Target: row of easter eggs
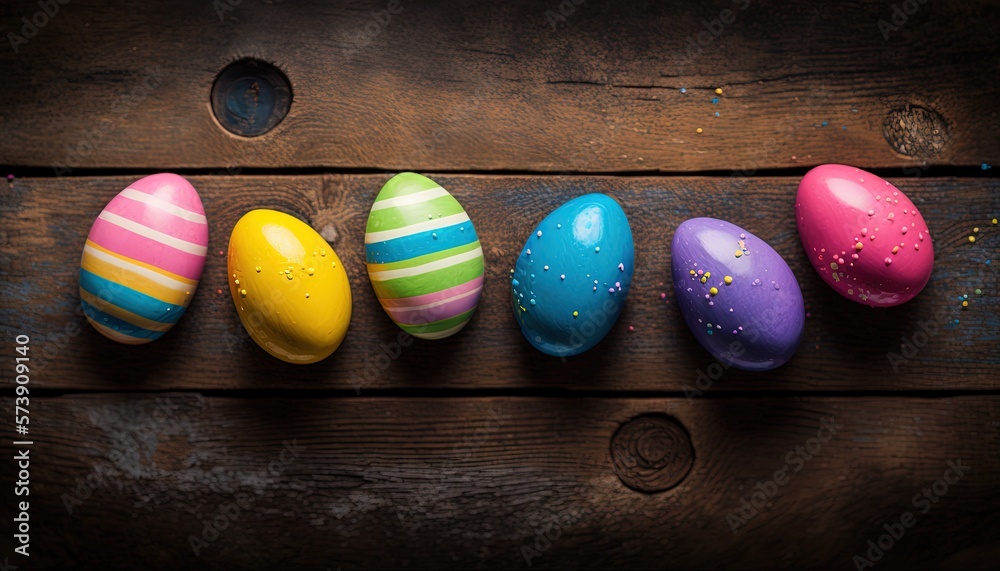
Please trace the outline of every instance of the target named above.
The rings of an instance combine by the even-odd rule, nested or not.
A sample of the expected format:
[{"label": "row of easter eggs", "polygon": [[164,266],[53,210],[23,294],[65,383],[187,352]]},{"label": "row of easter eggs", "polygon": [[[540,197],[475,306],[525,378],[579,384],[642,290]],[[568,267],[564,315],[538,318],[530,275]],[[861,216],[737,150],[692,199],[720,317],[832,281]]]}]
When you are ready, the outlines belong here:
[{"label": "row of easter eggs", "polygon": [[[120,192],[98,215],[84,245],[80,271],[80,293],[87,318],[100,333],[119,342],[141,345],[162,336],[184,313],[198,285],[207,252],[209,227],[199,195],[186,179],[171,173],[143,177]],[[592,348],[608,333],[623,310],[634,272],[634,243],[628,219],[618,202],[603,194],[587,194],[564,203],[539,222],[527,240],[510,274],[512,308],[528,343],[550,356],[572,356]],[[404,331],[419,338],[440,339],[458,332],[469,322],[479,302],[484,280],[483,250],[469,214],[449,192],[427,177],[405,172],[387,181],[374,201],[366,226],[365,255],[371,285],[386,314]],[[792,358],[803,332],[805,315],[800,287],[787,264],[767,243],[731,222],[696,217],[679,225],[672,242],[672,277],[680,311],[696,339],[719,360],[746,370],[770,370]],[[346,336],[353,305],[348,276],[336,252],[315,230],[294,216],[271,210],[252,210],[238,221],[229,240],[228,285],[239,316],[250,336],[270,354],[290,363],[314,363],[333,353]],[[928,281],[933,263],[933,249],[926,223],[912,202],[890,183],[857,168],[825,164],[810,171],[800,182],[795,210],[801,241],[814,268],[841,296],[872,306],[893,306],[913,298]]]}]

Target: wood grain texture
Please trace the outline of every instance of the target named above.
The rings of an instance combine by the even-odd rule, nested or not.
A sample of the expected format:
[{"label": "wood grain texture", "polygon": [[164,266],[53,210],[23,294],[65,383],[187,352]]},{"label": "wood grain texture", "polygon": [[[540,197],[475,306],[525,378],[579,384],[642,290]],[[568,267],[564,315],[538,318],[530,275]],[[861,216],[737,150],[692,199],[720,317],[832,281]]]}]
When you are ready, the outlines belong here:
[{"label": "wood grain texture", "polygon": [[[305,389],[524,388],[556,387],[605,390],[884,390],[997,389],[999,320],[996,271],[1000,229],[988,221],[1000,212],[1000,183],[995,179],[905,179],[893,181],[919,206],[935,238],[936,266],[929,285],[916,300],[894,309],[876,310],[847,301],[831,290],[811,268],[799,243],[792,211],[798,178],[715,178],[470,176],[430,174],[463,204],[475,223],[484,247],[487,272],[482,303],[470,324],[460,335],[438,342],[404,339],[375,300],[363,263],[363,230],[370,203],[389,175],[358,175],[191,177],[203,198],[210,223],[210,253],[201,284],[187,314],[169,334],[151,345],[127,348],[95,333],[79,313],[77,277],[80,253],[91,222],[108,201],[131,181],[130,177],[19,179],[0,190],[5,222],[0,242],[2,352],[20,332],[33,337],[37,387],[83,389],[228,389],[301,388]],[[787,261],[801,284],[809,316],[800,350],[790,363],[768,374],[724,370],[693,339],[673,302],[669,246],[675,227],[693,215],[730,219],[771,244]],[[608,337],[592,351],[564,361],[537,353],[523,338],[510,308],[508,270],[531,230],[556,204],[587,192],[605,192],[619,200],[630,219],[636,243],[636,271],[626,310]],[[263,207],[284,210],[310,223],[331,241],[346,266],[354,294],[354,313],[347,339],[333,356],[314,366],[291,366],[269,356],[249,339],[239,322],[226,285],[225,251],[231,229],[246,210]],[[969,294],[970,307],[963,311],[957,295]],[[975,245],[966,240],[974,227],[981,227]]]},{"label": "wood grain texture", "polygon": [[[689,403],[683,399],[535,399],[531,398],[431,399],[227,399],[175,393],[156,395],[82,395],[32,400],[38,432],[32,453],[32,567],[133,569],[139,553],[145,569],[210,568],[328,569],[383,568],[527,568],[522,546],[537,550],[531,568],[854,568],[852,560],[908,511],[917,519],[875,567],[987,568],[1000,531],[998,487],[1000,483],[1000,401],[996,396],[936,399],[878,398],[713,399]],[[648,495],[626,488],[611,468],[610,438],[621,423],[648,413],[671,415],[689,431],[695,452],[694,467],[677,488]],[[726,517],[784,468],[788,479],[774,486],[769,504],[734,533]],[[932,501],[912,498],[945,476],[951,462],[969,467]],[[194,554],[190,537],[205,537],[205,522],[214,520],[224,528]],[[0,463],[4,481],[12,481],[12,461]],[[832,421],[836,434],[821,430],[824,419]],[[0,498],[8,514],[13,494]],[[0,542],[9,553],[11,538],[6,533]],[[550,523],[549,541],[537,539]]]},{"label": "wood grain texture", "polygon": [[[560,14],[559,0],[502,2],[381,0],[286,2],[245,1],[233,4],[192,0],[162,4],[73,0],[24,44],[0,49],[0,127],[0,163],[58,169],[106,168],[330,167],[460,171],[490,170],[602,172],[746,170],[836,162],[872,167],[1000,164],[1000,89],[996,0],[921,3],[898,29],[883,35],[878,22],[893,19],[892,3],[876,0],[822,6],[806,0],[717,0],[713,3],[597,0],[561,2],[574,10],[553,26],[546,13]],[[276,63],[292,82],[294,98],[289,116],[272,132],[252,140],[231,135],[217,124],[208,101],[214,78],[225,65],[244,56]],[[7,2],[1,14],[4,32],[20,33],[22,20],[40,10],[34,0]],[[718,105],[711,104],[716,86],[725,90]]]}]

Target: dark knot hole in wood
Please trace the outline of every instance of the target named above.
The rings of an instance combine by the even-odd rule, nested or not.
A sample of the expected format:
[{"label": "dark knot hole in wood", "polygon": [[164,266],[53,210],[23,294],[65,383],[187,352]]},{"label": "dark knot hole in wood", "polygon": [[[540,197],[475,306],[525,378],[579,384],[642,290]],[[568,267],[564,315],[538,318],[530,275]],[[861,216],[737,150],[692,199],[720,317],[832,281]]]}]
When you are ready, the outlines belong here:
[{"label": "dark knot hole in wood", "polygon": [[640,492],[651,493],[667,490],[679,484],[687,475],[693,466],[694,452],[689,435],[683,426],[673,419],[664,415],[644,415],[626,422],[616,431],[611,440],[611,453],[614,471],[625,485]]},{"label": "dark knot hole in wood", "polygon": [[269,63],[254,59],[242,59],[227,66],[219,73],[213,85],[211,96],[212,109],[219,124],[232,133],[247,137],[259,136],[271,130],[283,120],[289,111],[292,100],[292,90],[288,78],[276,67]]},{"label": "dark knot hole in wood", "polygon": [[896,152],[905,156],[928,159],[937,155],[950,140],[948,124],[939,112],[916,105],[907,106],[893,109],[889,111],[883,121],[883,134],[887,142]]}]

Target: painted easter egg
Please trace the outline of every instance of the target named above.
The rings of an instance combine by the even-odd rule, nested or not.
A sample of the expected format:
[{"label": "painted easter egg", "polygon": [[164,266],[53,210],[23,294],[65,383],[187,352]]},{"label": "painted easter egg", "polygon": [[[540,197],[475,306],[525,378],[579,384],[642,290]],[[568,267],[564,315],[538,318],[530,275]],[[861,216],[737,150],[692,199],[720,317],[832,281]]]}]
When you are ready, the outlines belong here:
[{"label": "painted easter egg", "polygon": [[528,238],[517,260],[511,276],[512,307],[522,332],[530,344],[544,353],[562,357],[576,355],[593,347],[605,337],[619,317],[629,291],[634,269],[634,247],[632,233],[625,213],[615,200],[605,194],[588,194],[566,202],[543,219]]},{"label": "painted easter egg", "polygon": [[402,329],[413,336],[426,339],[441,339],[457,333],[469,322],[478,304],[483,286],[484,266],[483,251],[473,224],[463,207],[449,192],[430,179],[415,173],[402,173],[393,177],[384,185],[373,203],[367,223],[365,239],[367,270],[375,294],[386,313]]},{"label": "painted easter egg", "polygon": [[929,230],[921,213],[906,195],[884,179],[860,169],[844,165],[831,164],[819,166],[809,171],[799,184],[795,208],[799,234],[809,260],[821,277],[837,292],[850,300],[871,306],[887,307],[901,304],[915,297],[926,285],[933,269],[934,251]]},{"label": "painted easter egg", "polygon": [[258,345],[273,356],[290,363],[307,364],[322,360],[335,351],[345,338],[352,314],[352,301],[349,280],[344,267],[333,248],[310,226],[291,215],[267,209],[249,211],[237,222],[230,237],[227,268],[230,292],[243,326]]},{"label": "painted easter egg", "polygon": [[160,337],[181,318],[194,295],[204,266],[208,242],[208,225],[199,195],[187,180],[175,174],[163,173],[149,176],[132,183],[107,204],[92,225],[84,246],[80,269],[80,293],[83,310],[88,320],[100,333],[113,340],[128,344],[144,344]]},{"label": "painted easter egg", "polygon": [[748,231],[728,222],[711,218],[694,218],[683,222],[676,231],[672,243],[672,278],[679,308],[690,330],[701,345],[723,364],[751,371],[771,370],[787,362],[795,353],[804,330],[805,314],[803,298],[795,276],[780,255],[765,242]]}]

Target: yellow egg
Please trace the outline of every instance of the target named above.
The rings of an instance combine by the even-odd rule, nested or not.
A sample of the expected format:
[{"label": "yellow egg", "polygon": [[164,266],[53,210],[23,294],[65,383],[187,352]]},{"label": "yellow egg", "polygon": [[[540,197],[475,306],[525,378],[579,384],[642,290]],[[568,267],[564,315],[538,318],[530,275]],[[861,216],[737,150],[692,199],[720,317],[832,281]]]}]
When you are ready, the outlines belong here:
[{"label": "yellow egg", "polygon": [[228,278],[230,292],[242,323],[254,341],[270,354],[289,363],[308,364],[323,360],[337,349],[345,337],[352,314],[352,301],[348,276],[338,256],[326,241],[311,227],[293,216],[273,210],[259,209],[248,212],[236,224],[230,238],[228,256]]}]

